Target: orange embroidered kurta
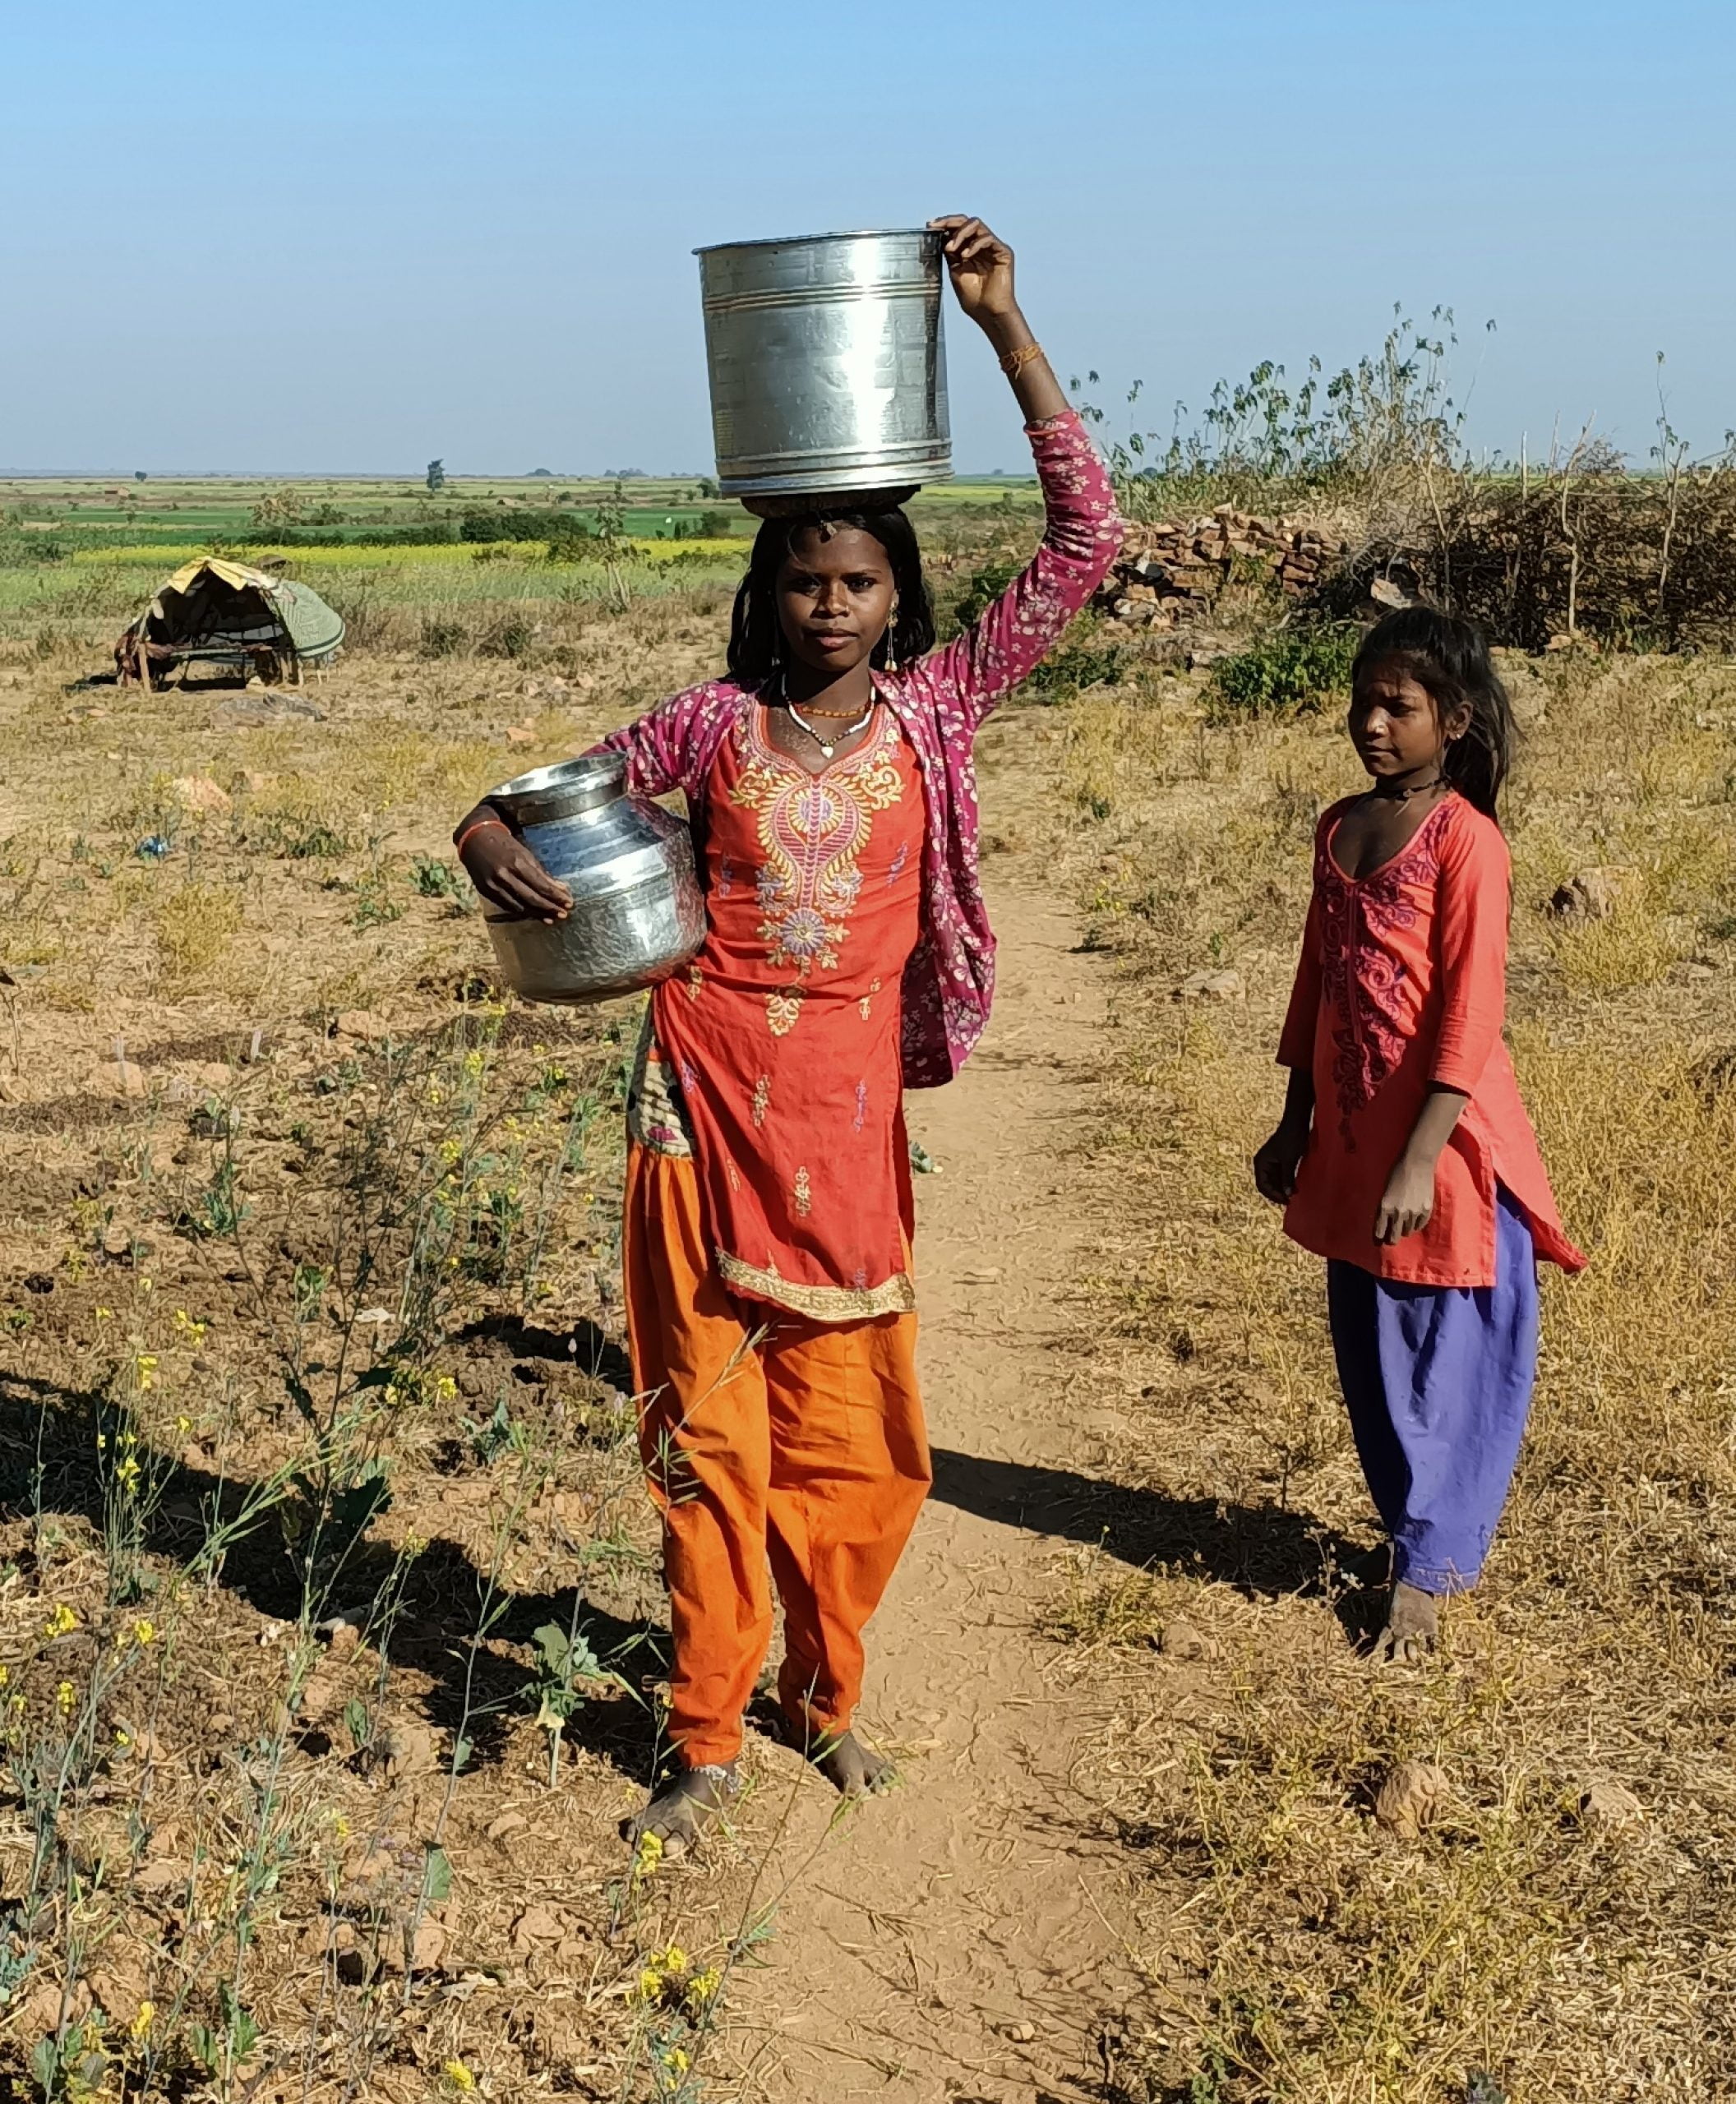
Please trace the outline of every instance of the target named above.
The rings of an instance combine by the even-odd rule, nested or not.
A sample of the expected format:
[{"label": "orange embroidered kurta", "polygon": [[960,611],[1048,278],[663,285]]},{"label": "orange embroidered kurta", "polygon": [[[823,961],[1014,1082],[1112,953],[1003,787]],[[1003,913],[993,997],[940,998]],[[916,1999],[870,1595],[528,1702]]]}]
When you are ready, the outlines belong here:
[{"label": "orange embroidered kurta", "polygon": [[[1316,1099],[1310,1143],[1284,1219],[1286,1233],[1317,1255],[1347,1261],[1383,1279],[1432,1286],[1490,1286],[1495,1282],[1496,1184],[1504,1185],[1526,1210],[1537,1255],[1576,1271],[1586,1261],[1565,1235],[1503,1037],[1511,877],[1507,846],[1496,823],[1455,794],[1440,802],[1398,855],[1360,879],[1346,874],[1332,849],[1348,799],[1325,812],[1317,830],[1313,890],[1301,958],[1277,1056],[1281,1066],[1312,1069]],[[1389,1247],[1374,1241],[1374,1223],[1386,1182],[1410,1137],[1432,1083],[1470,1098],[1438,1163],[1433,1216],[1423,1230]]]},{"label": "orange embroidered kurta", "polygon": [[679,1097],[699,1174],[703,1216],[720,1278],[733,1294],[771,1303],[820,1322],[855,1322],[914,1307],[908,1254],[913,1221],[899,1054],[901,976],[919,938],[924,807],[914,759],[892,712],[882,704],[864,744],[813,775],[772,747],[763,705],[747,707],[720,746],[705,797],[708,937],[690,971],[658,989],[652,1004],[657,1052]]}]

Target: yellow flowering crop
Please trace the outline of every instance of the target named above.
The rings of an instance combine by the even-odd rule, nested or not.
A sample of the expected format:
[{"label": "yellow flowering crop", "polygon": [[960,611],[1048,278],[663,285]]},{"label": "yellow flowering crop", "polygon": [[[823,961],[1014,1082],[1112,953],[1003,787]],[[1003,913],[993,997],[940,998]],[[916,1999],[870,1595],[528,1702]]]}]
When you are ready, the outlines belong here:
[{"label": "yellow flowering crop", "polygon": [[44,1640],[53,1640],[76,1630],[81,1626],[78,1617],[67,1603],[61,1603],[56,1604],[44,1624]]},{"label": "yellow flowering crop", "polygon": [[444,2062],[441,2071],[442,2076],[453,2090],[460,2093],[473,2092],[478,2088],[475,2076],[462,2060],[452,2059]]},{"label": "yellow flowering crop", "polygon": [[155,2005],[150,2000],[141,2000],[136,2015],[128,2027],[128,2037],[136,2042],[144,2042],[150,2032],[155,2018]]},{"label": "yellow flowering crop", "polygon": [[76,1705],[77,1698],[76,1691],[71,1682],[64,1680],[58,1684],[56,1691],[56,1699],[58,1705],[63,1714],[70,1714]]},{"label": "yellow flowering crop", "polygon": [[702,2006],[710,2002],[721,1989],[722,1974],[716,1967],[709,1967],[692,1976],[686,1984],[686,1997],[695,2005]]}]

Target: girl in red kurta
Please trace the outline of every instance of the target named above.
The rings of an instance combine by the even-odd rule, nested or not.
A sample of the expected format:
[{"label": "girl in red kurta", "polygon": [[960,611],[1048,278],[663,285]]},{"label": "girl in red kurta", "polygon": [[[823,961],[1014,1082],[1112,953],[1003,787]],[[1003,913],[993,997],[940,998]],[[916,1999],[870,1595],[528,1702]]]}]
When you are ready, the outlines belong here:
[{"label": "girl in red kurta", "polygon": [[1410,1661],[1434,1647],[1438,1596],[1475,1585],[1504,1505],[1529,1410],[1538,1346],[1537,1257],[1576,1271],[1585,1260],[1565,1236],[1503,1039],[1511,864],[1494,813],[1512,739],[1508,701],[1480,636],[1467,622],[1415,607],[1387,616],[1365,638],[1353,669],[1349,731],[1374,786],[1326,811],[1316,834],[1314,887],[1299,970],[1277,1058],[1291,1073],[1284,1119],[1254,1162],[1261,1193],[1285,1207],[1286,1232],[1328,1262],[1328,1311],[1338,1368],[1367,1481],[1392,1542],[1392,1598],[1376,1657]]},{"label": "girl in red kurta", "polygon": [[[864,1672],[864,1635],[923,1502],[930,1468],[916,1373],[911,1189],[901,1091],[949,1080],[983,1030],[992,989],[994,945],[978,884],[973,741],[987,714],[1038,662],[1106,575],[1121,542],[1109,478],[1017,306],[1012,252],[975,219],[936,221],[960,305],[995,345],[1026,419],[1046,505],[1044,540],[1031,565],[973,626],[938,649],[914,531],[902,510],[819,496],[806,514],[765,522],[737,598],[727,680],[706,681],[609,736],[638,794],[686,793],[705,884],[707,936],[690,970],[657,990],[629,1101],[622,1265],[647,1475],[662,1513],[672,1640],[669,1733],[676,1760],[626,1834],[685,1848],[735,1794],[743,1716],[772,1635],[773,1585],[785,1610],[778,1699],[790,1732],[837,1788],[852,1795],[884,1786],[888,1764],[852,1727]],[[483,804],[459,828],[459,851],[478,889],[498,910],[557,919],[572,903],[498,811]]]}]

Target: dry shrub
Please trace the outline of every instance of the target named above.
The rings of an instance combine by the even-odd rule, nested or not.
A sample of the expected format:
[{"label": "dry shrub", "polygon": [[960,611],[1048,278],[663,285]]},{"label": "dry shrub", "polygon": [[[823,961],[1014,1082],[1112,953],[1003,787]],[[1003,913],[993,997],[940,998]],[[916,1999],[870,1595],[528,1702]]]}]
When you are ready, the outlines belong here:
[{"label": "dry shrub", "polygon": [[1552,934],[1555,954],[1567,985],[1586,992],[1609,992],[1652,984],[1664,978],[1688,952],[1680,932],[1641,898],[1620,899],[1609,918],[1585,924],[1565,924]]},{"label": "dry shrub", "polygon": [[158,906],[155,916],[161,979],[166,991],[196,988],[224,958],[243,922],[242,896],[234,886],[218,882],[192,880]]}]

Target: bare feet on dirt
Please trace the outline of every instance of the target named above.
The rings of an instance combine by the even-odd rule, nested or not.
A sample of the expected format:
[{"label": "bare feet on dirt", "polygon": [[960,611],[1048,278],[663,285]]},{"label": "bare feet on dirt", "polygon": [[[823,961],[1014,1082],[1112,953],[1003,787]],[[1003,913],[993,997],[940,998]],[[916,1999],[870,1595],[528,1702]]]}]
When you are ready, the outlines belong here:
[{"label": "bare feet on dirt", "polygon": [[1374,1644],[1371,1657],[1376,1665],[1419,1663],[1435,1651],[1438,1632],[1438,1611],[1436,1596],[1401,1582],[1393,1585],[1386,1624]]},{"label": "bare feet on dirt", "polygon": [[817,1769],[829,1779],[845,1798],[855,1798],[884,1792],[896,1780],[896,1772],[891,1760],[865,1746],[847,1729],[840,1734],[830,1734],[809,1750],[809,1757]]},{"label": "bare feet on dirt", "polygon": [[676,1857],[695,1844],[715,1817],[727,1806],[740,1787],[734,1764],[681,1769],[655,1793],[639,1813],[621,1823],[621,1838],[635,1848],[648,1834],[661,1841],[665,1854]]}]

